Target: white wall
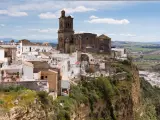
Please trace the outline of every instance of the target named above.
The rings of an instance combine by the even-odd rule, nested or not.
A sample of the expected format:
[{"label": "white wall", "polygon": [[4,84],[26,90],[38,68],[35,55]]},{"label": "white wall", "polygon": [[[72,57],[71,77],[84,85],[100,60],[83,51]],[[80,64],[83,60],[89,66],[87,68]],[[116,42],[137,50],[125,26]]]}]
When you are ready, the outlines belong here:
[{"label": "white wall", "polygon": [[[38,48],[39,50],[39,52],[47,52],[51,50],[53,48],[50,46],[23,46],[23,53],[31,52],[35,52]],[[31,50],[31,51],[30,52],[30,50]]]},{"label": "white wall", "polygon": [[4,54],[4,49],[0,49],[0,60],[3,61],[4,61],[4,56],[5,52]]},{"label": "white wall", "polygon": [[39,73],[34,73],[34,79],[38,80],[39,78]]},{"label": "white wall", "polygon": [[113,52],[114,51],[120,52],[122,58],[124,55],[126,54],[124,54],[125,50],[124,48],[123,48],[112,48]]},{"label": "white wall", "polygon": [[23,77],[27,79],[33,79],[33,67],[29,66],[24,64],[23,67]]},{"label": "white wall", "polygon": [[22,43],[19,43],[19,45],[17,45],[17,49],[16,53],[18,57],[21,56],[22,52]]}]

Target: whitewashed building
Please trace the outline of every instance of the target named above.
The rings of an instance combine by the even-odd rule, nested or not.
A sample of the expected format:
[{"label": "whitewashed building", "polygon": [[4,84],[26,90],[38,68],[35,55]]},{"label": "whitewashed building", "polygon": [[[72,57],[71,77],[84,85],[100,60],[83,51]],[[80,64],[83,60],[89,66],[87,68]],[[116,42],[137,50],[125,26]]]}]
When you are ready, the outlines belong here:
[{"label": "whitewashed building", "polygon": [[63,54],[57,53],[52,55],[51,58],[52,59],[49,64],[50,64],[51,67],[60,69],[61,76],[65,76],[69,78],[70,79],[79,77],[80,73],[80,64],[79,57],[80,53],[76,52],[69,55],[70,54]]},{"label": "whitewashed building", "polygon": [[48,51],[52,50],[52,46],[47,43],[39,44],[41,43],[33,43],[27,40],[21,40],[19,44],[18,46],[17,44],[17,56],[20,56],[24,53],[30,53],[34,52],[32,53],[39,52],[50,52]]},{"label": "whitewashed building", "polygon": [[115,58],[124,60],[127,59],[127,54],[125,49],[123,48],[113,48],[111,49],[114,54],[114,56]]},{"label": "whitewashed building", "polygon": [[0,47],[0,63],[3,63],[3,66],[5,66],[9,64],[10,60],[10,59],[13,57],[8,54],[10,52],[8,50],[2,47]]},{"label": "whitewashed building", "polygon": [[0,47],[0,61],[4,61],[5,56],[5,52],[4,48]]}]

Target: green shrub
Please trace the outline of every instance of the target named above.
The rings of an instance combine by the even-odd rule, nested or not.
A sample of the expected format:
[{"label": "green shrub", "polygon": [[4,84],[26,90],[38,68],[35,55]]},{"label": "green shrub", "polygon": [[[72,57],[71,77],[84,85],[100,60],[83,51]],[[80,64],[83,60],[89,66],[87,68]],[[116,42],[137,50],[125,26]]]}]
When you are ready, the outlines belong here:
[{"label": "green shrub", "polygon": [[70,120],[70,115],[67,111],[63,110],[61,110],[57,116],[57,120]]},{"label": "green shrub", "polygon": [[26,90],[26,88],[22,86],[11,86],[3,87],[3,85],[0,89],[1,92],[11,92],[12,91],[17,92],[22,90]]},{"label": "green shrub", "polygon": [[127,79],[130,80],[131,80],[132,76],[130,73],[127,73]]},{"label": "green shrub", "polygon": [[124,72],[123,71],[123,69],[119,67],[116,68],[116,73]]},{"label": "green shrub", "polygon": [[42,104],[48,104],[48,93],[44,91],[41,91],[37,92],[38,97],[40,100]]},{"label": "green shrub", "polygon": [[127,60],[125,60],[121,62],[123,63],[121,64],[127,65],[131,65],[131,61]]},{"label": "green shrub", "polygon": [[[57,119],[60,120],[65,120],[70,119],[70,114],[71,116],[72,111],[79,108],[80,104],[84,104],[90,107],[91,112],[90,115],[92,118],[94,115],[95,103],[99,101],[100,99],[105,101],[107,102],[108,112],[110,113],[106,113],[106,111],[103,112],[108,115],[112,115],[112,118],[114,118],[113,113],[112,103],[111,101],[114,95],[118,95],[119,93],[118,88],[113,84],[109,78],[99,77],[101,78],[96,79],[94,78],[90,80],[82,81],[77,86],[71,85],[70,93],[69,97],[64,96],[58,97],[58,98],[55,102],[54,108],[56,109],[57,113]],[[109,116],[105,116],[104,119],[105,119]],[[64,104],[59,104],[62,103]]]},{"label": "green shrub", "polygon": [[0,105],[4,103],[4,101],[0,99]]}]

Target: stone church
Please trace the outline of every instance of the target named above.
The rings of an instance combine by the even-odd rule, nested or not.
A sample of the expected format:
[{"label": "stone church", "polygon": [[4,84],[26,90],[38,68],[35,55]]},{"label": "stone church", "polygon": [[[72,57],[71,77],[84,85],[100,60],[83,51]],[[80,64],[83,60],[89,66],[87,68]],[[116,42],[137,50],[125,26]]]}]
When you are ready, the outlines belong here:
[{"label": "stone church", "polygon": [[58,38],[58,44],[57,49],[61,51],[63,53],[71,53],[77,50],[79,51],[86,52],[103,53],[111,54],[111,38],[103,34],[99,36],[96,35],[98,34],[88,33],[74,33],[73,24],[73,18],[70,16],[65,16],[65,12],[63,9],[61,12],[61,15],[59,19],[59,23]]}]

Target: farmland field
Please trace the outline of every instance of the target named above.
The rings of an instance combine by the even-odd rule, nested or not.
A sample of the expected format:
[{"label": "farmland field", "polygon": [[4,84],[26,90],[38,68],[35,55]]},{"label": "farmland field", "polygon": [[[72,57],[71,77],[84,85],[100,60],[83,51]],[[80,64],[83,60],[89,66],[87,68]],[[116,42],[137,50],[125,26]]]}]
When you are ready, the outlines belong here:
[{"label": "farmland field", "polygon": [[160,55],[152,54],[148,54],[150,55],[145,55],[144,54],[143,59],[148,60],[160,60]]},{"label": "farmland field", "polygon": [[136,61],[134,62],[137,66],[138,68],[143,69],[152,69],[152,67],[157,65],[158,63],[159,65],[160,59],[160,44],[151,43],[129,42],[118,42],[116,43],[118,47],[126,48],[127,52],[128,50],[129,55],[131,55],[132,59]]}]

